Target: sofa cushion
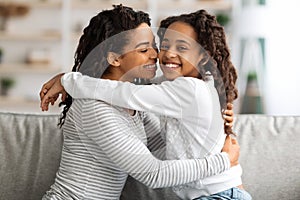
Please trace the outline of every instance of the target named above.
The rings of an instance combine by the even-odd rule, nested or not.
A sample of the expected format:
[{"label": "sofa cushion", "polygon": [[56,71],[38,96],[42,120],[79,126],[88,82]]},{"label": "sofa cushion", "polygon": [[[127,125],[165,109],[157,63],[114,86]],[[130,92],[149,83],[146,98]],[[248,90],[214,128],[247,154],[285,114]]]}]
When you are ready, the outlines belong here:
[{"label": "sofa cushion", "polygon": [[[300,156],[299,152],[300,140],[300,116],[283,116],[247,115],[237,115],[234,128],[237,134],[241,148],[240,162],[243,168],[243,182],[245,187],[251,194],[254,200],[263,200],[267,199],[278,200],[293,200],[300,199]],[[22,114],[8,113],[0,112],[0,200],[36,200],[40,199],[54,181],[55,174],[59,166],[61,148],[62,146],[62,134],[60,129],[56,125],[58,121],[58,115]],[[157,189],[153,190],[130,178],[125,187],[122,194],[122,200],[143,199],[177,199],[170,189]]]},{"label": "sofa cushion", "polygon": [[234,129],[238,135],[238,140],[241,147],[240,162],[243,168],[243,182],[245,187],[251,194],[254,200],[264,200],[268,199],[277,200],[293,200],[300,199],[300,155],[299,151],[300,143],[300,116],[277,116],[255,115],[238,115],[237,119],[235,123]]},{"label": "sofa cushion", "polygon": [[59,165],[61,148],[62,146],[62,135],[60,130],[56,125],[58,121],[58,115],[52,115],[24,114],[4,113],[0,113],[0,139],[1,143],[0,148],[0,199],[7,200],[35,200],[40,199],[53,182],[55,175]]}]

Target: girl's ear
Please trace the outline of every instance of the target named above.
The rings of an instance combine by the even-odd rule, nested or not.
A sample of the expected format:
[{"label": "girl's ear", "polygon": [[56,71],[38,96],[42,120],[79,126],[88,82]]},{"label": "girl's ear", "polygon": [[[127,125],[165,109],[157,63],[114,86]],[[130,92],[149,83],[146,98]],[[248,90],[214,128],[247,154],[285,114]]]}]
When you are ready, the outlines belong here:
[{"label": "girl's ear", "polygon": [[108,63],[113,66],[115,67],[119,67],[120,65],[119,55],[116,53],[112,52],[108,52],[107,59]]}]

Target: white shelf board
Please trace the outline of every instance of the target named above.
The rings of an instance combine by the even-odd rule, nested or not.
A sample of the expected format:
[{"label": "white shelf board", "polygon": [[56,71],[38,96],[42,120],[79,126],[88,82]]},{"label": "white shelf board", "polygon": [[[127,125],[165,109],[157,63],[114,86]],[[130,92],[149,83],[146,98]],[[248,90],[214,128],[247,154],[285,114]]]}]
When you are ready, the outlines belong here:
[{"label": "white shelf board", "polygon": [[0,40],[18,41],[26,40],[35,41],[58,41],[62,39],[62,37],[60,33],[55,31],[48,33],[39,33],[41,34],[33,33],[26,33],[22,34],[18,33],[11,33],[3,32],[4,31],[0,32]]},{"label": "white shelf board", "polygon": [[44,74],[53,73],[57,73],[61,71],[61,67],[48,65],[46,64],[32,64],[10,63],[8,64],[0,64],[0,76],[3,75],[11,74],[24,73],[46,73]]},{"label": "white shelf board", "polygon": [[[101,11],[101,9],[107,9],[107,8],[111,9],[113,8],[112,5],[119,5],[120,3],[120,1],[116,0],[85,0],[87,1],[72,0],[72,4],[71,5],[72,9],[92,9]],[[127,6],[132,7],[135,9],[147,9],[147,1],[135,0],[129,0],[124,4],[123,2],[123,5]]]},{"label": "white shelf board", "polygon": [[165,1],[158,1],[158,3],[157,7],[160,8],[164,8],[158,11],[161,13],[162,12],[168,11],[167,12],[176,10],[180,9],[181,10],[194,10],[194,11],[202,9],[209,10],[215,10],[226,11],[232,9],[232,2],[225,0],[205,0],[185,1],[172,1],[169,0]]},{"label": "white shelf board", "polygon": [[29,6],[33,8],[48,8],[46,9],[51,8],[61,8],[62,6],[62,2],[60,1],[56,1],[50,0],[52,1],[47,0],[49,1],[43,1],[45,2],[39,1],[34,1],[28,2]]},{"label": "white shelf board", "polygon": [[60,8],[62,5],[62,1],[60,0],[50,0],[46,1],[36,0],[25,0],[27,1],[21,0],[8,0],[10,1],[4,0],[0,0],[0,3],[14,3],[22,5],[26,5],[31,8]]}]

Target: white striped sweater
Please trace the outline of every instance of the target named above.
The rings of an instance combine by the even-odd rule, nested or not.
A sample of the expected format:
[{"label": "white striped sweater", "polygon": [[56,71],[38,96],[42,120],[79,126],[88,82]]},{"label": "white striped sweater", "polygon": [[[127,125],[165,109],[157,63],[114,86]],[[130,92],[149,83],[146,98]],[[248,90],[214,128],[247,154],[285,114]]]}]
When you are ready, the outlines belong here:
[{"label": "white striped sweater", "polygon": [[179,185],[194,181],[209,176],[220,173],[230,168],[230,162],[227,153],[220,153],[214,156],[209,156],[204,159],[176,160],[168,160],[162,161],[153,156],[146,146],[147,142],[146,129],[148,135],[153,136],[159,127],[156,120],[152,120],[149,115],[142,112],[136,112],[135,116],[130,116],[124,109],[117,107],[113,107],[101,101],[89,100],[74,100],[74,101],[68,113],[65,124],[63,128],[64,137],[64,141],[60,166],[56,176],[55,182],[44,196],[43,200],[52,199],[119,199],[120,195],[128,174],[148,186],[154,188],[167,187]]}]

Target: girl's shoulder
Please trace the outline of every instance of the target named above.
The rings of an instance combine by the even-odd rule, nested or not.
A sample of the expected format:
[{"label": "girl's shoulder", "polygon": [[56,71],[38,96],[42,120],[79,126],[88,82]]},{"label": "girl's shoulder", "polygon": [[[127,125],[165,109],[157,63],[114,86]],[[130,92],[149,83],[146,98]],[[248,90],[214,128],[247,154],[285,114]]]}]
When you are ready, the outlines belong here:
[{"label": "girl's shoulder", "polygon": [[178,85],[186,85],[188,84],[195,88],[206,86],[206,82],[198,78],[192,77],[179,77],[174,80],[174,82]]}]

